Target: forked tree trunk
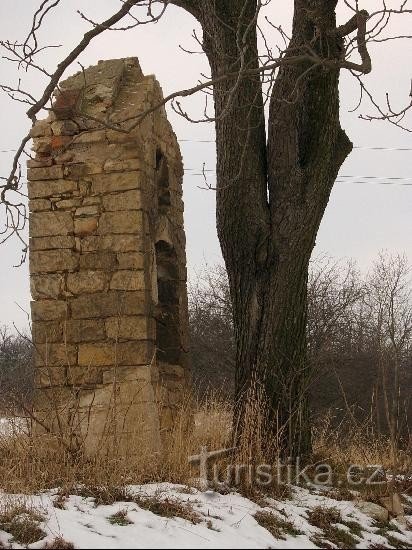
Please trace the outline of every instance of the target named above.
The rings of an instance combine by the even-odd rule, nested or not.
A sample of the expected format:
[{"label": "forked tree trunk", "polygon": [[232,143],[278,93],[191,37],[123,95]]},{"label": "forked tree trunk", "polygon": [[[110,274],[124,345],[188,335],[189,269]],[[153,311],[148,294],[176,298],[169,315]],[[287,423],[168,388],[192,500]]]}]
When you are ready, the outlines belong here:
[{"label": "forked tree trunk", "polygon": [[[280,444],[283,454],[295,457],[308,455],[311,447],[308,395],[310,375],[306,354],[306,329],[308,265],[318,229],[340,166],[350,151],[352,146],[339,124],[338,71],[315,69],[308,71],[310,65],[299,64],[282,68],[277,77],[270,102],[268,142],[266,139],[260,76],[249,74],[241,78],[221,81],[214,86],[217,153],[217,228],[231,288],[236,344],[236,399],[234,424],[236,444],[256,445],[256,431],[252,426],[258,416],[264,424],[257,427],[267,451]],[[200,19],[204,33],[204,43],[213,77],[239,69],[239,38],[250,23],[255,12],[256,0],[227,0],[220,2],[205,0]],[[326,35],[329,30],[335,28],[334,0],[296,0],[291,48],[298,48],[310,43],[320,54],[336,57],[340,55],[341,44]],[[256,28],[250,25],[243,53],[243,66],[252,69],[258,66]]]}]

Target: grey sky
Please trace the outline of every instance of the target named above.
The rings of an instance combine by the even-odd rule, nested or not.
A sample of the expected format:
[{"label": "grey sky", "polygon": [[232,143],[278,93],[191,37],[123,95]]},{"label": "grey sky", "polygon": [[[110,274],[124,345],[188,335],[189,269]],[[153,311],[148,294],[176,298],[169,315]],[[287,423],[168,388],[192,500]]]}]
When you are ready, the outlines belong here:
[{"label": "grey sky", "polygon": [[[381,249],[407,253],[412,259],[412,185],[387,184],[386,177],[411,177],[411,151],[380,151],[356,148],[342,167],[341,174],[347,176],[375,176],[383,179],[375,180],[351,179],[335,185],[318,237],[315,253],[326,252],[334,256],[354,258],[366,270]],[[108,32],[99,37],[79,59],[84,66],[95,64],[99,59],[138,56],[144,73],[156,75],[166,94],[177,89],[194,85],[201,72],[207,72],[208,67],[204,56],[186,54],[179,48],[179,44],[188,49],[199,49],[190,36],[196,22],[183,11],[172,7],[158,24],[145,26],[127,33]],[[187,171],[184,182],[185,216],[189,274],[205,262],[214,263],[221,258],[216,235],[213,192],[200,189],[202,178]],[[57,63],[78,41],[89,26],[76,14],[76,9],[81,9],[98,21],[119,8],[118,0],[63,0],[57,11],[50,15],[40,36],[43,42],[49,44],[62,44],[62,48],[50,50],[43,57],[48,69],[53,70]],[[397,108],[405,105],[408,99],[411,75],[412,41],[402,40],[382,43],[371,46],[374,68],[367,80],[379,100],[384,101],[387,90]],[[347,74],[342,77],[342,123],[355,145],[362,147],[412,147],[412,135],[382,122],[369,123],[358,119],[358,113],[347,113],[357,103],[358,91],[355,81]],[[29,309],[29,294],[27,265],[17,269],[12,267],[19,259],[19,243],[14,240],[0,249],[0,324],[14,322],[20,327],[27,325],[27,317],[20,308]],[[214,170],[215,148],[213,141],[205,143],[195,140],[214,140],[214,130],[212,124],[190,124],[169,110],[169,117],[180,140],[181,145],[185,168],[198,170],[205,162],[207,168]],[[30,28],[32,14],[39,0],[0,0],[0,39],[21,40]],[[0,150],[14,149],[29,126],[24,106],[2,95],[0,99],[0,115],[1,119]],[[0,83],[16,84],[19,75],[24,87],[39,95],[46,81],[37,74],[17,74],[15,65],[0,59]],[[290,28],[292,0],[273,0],[265,13],[286,31]],[[392,34],[410,34],[411,15],[393,20]],[[203,99],[196,97],[185,102],[185,106],[194,117],[202,115]],[[6,175],[10,165],[11,153],[0,153],[0,175]],[[379,0],[364,0],[361,7],[373,12],[381,6]],[[273,44],[278,39],[270,29],[267,36]],[[344,21],[348,14],[343,8],[338,16]],[[78,70],[79,65],[67,70],[67,75]],[[389,8],[399,3],[393,0],[387,2]],[[372,112],[366,102],[362,112]],[[214,183],[212,172],[209,182]],[[401,183],[412,183],[412,179]]]}]

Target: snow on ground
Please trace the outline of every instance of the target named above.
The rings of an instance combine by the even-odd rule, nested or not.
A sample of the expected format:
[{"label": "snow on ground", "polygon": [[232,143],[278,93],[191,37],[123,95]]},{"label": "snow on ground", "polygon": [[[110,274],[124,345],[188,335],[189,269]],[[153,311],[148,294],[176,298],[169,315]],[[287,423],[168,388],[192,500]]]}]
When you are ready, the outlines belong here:
[{"label": "snow on ground", "polygon": [[[333,500],[320,494],[314,494],[306,489],[294,487],[292,500],[280,501],[268,500],[268,506],[262,507],[236,493],[222,494],[212,491],[188,490],[182,486],[167,484],[150,484],[142,486],[132,486],[128,489],[139,497],[154,497],[159,501],[171,500],[178,501],[192,508],[200,517],[200,523],[194,524],[188,520],[177,517],[170,518],[157,515],[131,502],[117,502],[111,505],[96,505],[92,498],[71,495],[64,501],[64,510],[52,505],[58,491],[52,491],[24,498],[28,505],[40,511],[46,519],[41,527],[48,536],[27,546],[31,548],[43,548],[57,537],[62,537],[65,541],[73,543],[74,547],[83,549],[100,548],[247,548],[318,548],[310,539],[320,531],[307,522],[307,511],[319,505],[339,508],[343,519],[359,522],[363,530],[357,548],[379,547],[390,548],[386,539],[379,535],[372,519],[357,510],[353,502]],[[254,519],[254,514],[259,511],[273,512],[277,517],[289,520],[304,534],[294,536],[286,534],[286,540],[276,539]],[[412,532],[392,519],[393,535],[403,542],[406,548],[412,546]],[[0,547],[8,545],[12,548],[26,547],[13,541],[10,534],[0,530]],[[120,511],[125,511],[128,523],[124,525],[112,524],[109,518]],[[0,500],[21,502],[22,496],[0,494]],[[406,521],[412,521],[412,517],[408,517]],[[339,525],[344,530],[349,528]]]}]

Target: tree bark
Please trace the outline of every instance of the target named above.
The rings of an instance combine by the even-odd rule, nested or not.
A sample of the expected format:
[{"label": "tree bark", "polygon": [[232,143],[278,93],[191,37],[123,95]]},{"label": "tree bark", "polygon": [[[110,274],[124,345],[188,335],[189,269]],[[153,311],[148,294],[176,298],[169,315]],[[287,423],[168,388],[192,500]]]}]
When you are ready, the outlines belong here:
[{"label": "tree bark", "polygon": [[[306,329],[308,264],[322,217],[339,168],[351,149],[351,144],[339,123],[338,70],[314,68],[306,64],[283,66],[279,71],[271,96],[267,144],[266,140],[261,81],[259,75],[243,75],[239,78],[218,82],[214,87],[217,160],[217,230],[228,275],[232,299],[236,348],[235,443],[252,448],[263,443],[266,453],[281,448],[284,455],[306,457],[311,448],[308,394],[310,375],[306,354]],[[203,27],[205,50],[209,60],[213,77],[244,67],[258,68],[258,54],[255,17],[256,0],[221,0],[206,0],[200,4],[198,17]],[[337,59],[341,54],[340,38],[330,38],[327,32],[336,27],[334,8],[337,2],[326,0],[296,0],[290,51],[295,55],[309,44],[320,55]]]}]

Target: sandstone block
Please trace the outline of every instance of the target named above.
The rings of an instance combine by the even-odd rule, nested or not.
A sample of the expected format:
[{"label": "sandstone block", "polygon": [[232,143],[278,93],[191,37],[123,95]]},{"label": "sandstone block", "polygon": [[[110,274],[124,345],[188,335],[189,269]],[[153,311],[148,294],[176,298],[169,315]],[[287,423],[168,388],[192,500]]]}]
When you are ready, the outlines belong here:
[{"label": "sandstone block", "polygon": [[80,268],[83,269],[97,270],[102,269],[109,271],[117,267],[117,261],[115,253],[105,250],[107,251],[100,251],[92,253],[82,254],[80,257]]},{"label": "sandstone block", "polygon": [[144,267],[144,254],[137,252],[126,252],[124,253],[118,253],[117,255],[118,269],[125,269],[142,270]]},{"label": "sandstone block", "polygon": [[148,340],[154,338],[153,330],[149,330],[149,320],[144,316],[132,316],[126,317],[122,316],[119,316],[106,319],[106,331],[107,337],[116,340]]},{"label": "sandstone block", "polygon": [[49,167],[34,168],[30,168],[28,171],[27,176],[30,181],[39,180],[58,180],[63,178],[63,167],[58,165],[54,165]]},{"label": "sandstone block", "polygon": [[30,269],[31,273],[44,273],[60,271],[73,271],[78,268],[79,260],[79,254],[73,251],[66,249],[59,250],[46,250],[32,251],[30,254]]},{"label": "sandstone block", "polygon": [[32,275],[30,279],[30,284],[31,294],[34,300],[43,299],[57,299],[62,296],[64,289],[64,276],[61,274],[51,274],[47,275],[41,274],[43,275]]},{"label": "sandstone block", "polygon": [[153,359],[153,345],[146,341],[132,341],[132,342],[89,344],[79,344],[78,361],[79,366],[90,367],[114,366],[149,365]]},{"label": "sandstone block", "polygon": [[103,384],[112,384],[115,379],[117,383],[121,384],[125,382],[137,381],[152,382],[153,378],[153,368],[149,365],[138,365],[136,366],[119,366],[115,368],[107,370],[104,370],[103,377]]},{"label": "sandstone block", "polygon": [[31,237],[38,237],[62,235],[68,235],[74,232],[74,228],[73,219],[71,213],[67,212],[43,212],[41,213],[32,213],[30,217],[29,228]]},{"label": "sandstone block", "polygon": [[63,321],[32,321],[32,336],[33,340],[36,344],[47,343],[63,342]]},{"label": "sandstone block", "polygon": [[57,366],[62,366],[73,365],[77,363],[77,346],[71,344],[61,343],[46,343],[44,344],[37,344],[35,347],[34,358],[36,367],[39,366],[48,366],[52,367]]},{"label": "sandstone block", "polygon": [[103,195],[103,206],[106,211],[113,211],[136,210],[140,210],[142,207],[142,203],[141,194],[140,190],[133,190],[113,194]]},{"label": "sandstone block", "polygon": [[74,231],[75,235],[81,236],[85,236],[90,235],[96,232],[98,227],[98,219],[94,217],[87,218],[76,218],[74,222]]},{"label": "sandstone block", "polygon": [[110,289],[115,290],[127,290],[131,291],[140,290],[144,290],[145,288],[144,271],[124,270],[122,271],[118,271],[113,274],[110,283]]},{"label": "sandstone block", "polygon": [[67,380],[69,384],[76,387],[83,386],[93,386],[96,392],[97,390],[96,385],[102,384],[103,376],[103,369],[100,367],[86,367],[72,366],[67,369]]},{"label": "sandstone block", "polygon": [[136,170],[143,170],[143,165],[142,161],[138,158],[134,158],[132,159],[124,159],[118,160],[108,159],[104,164],[104,171],[109,172],[115,172],[120,171],[120,172]]},{"label": "sandstone block", "polygon": [[[66,367],[40,367],[35,369],[35,387],[40,388],[58,386],[64,386],[67,382]],[[49,410],[53,410],[51,406]]]},{"label": "sandstone block", "polygon": [[99,226],[99,234],[134,234],[142,232],[143,224],[143,217],[141,211],[124,211],[122,212],[104,212],[101,216]]},{"label": "sandstone block", "polygon": [[74,122],[70,120],[58,120],[51,123],[51,130],[54,135],[58,135],[71,136],[77,134],[79,131],[79,126]]},{"label": "sandstone block", "polygon": [[29,201],[29,211],[31,212],[42,211],[46,211],[51,209],[51,203],[49,200],[45,199],[34,199]]},{"label": "sandstone block", "polygon": [[94,319],[90,320],[86,319],[79,319],[77,320],[73,320],[67,321],[64,325],[64,332],[66,340],[70,343],[89,342],[94,342],[102,340],[106,337],[104,320]]},{"label": "sandstone block", "polygon": [[67,290],[73,294],[77,295],[79,294],[92,293],[102,291],[106,288],[107,280],[107,274],[103,271],[91,271],[87,270],[69,274],[67,278]]},{"label": "sandstone block", "polygon": [[144,292],[128,292],[110,291],[97,294],[80,296],[71,300],[71,308],[73,319],[83,319],[104,318],[125,315],[142,315],[146,313],[147,305],[147,294]]},{"label": "sandstone block", "polygon": [[30,247],[32,251],[52,249],[72,249],[75,245],[75,240],[73,236],[53,236],[49,237],[44,237],[30,238]]},{"label": "sandstone block", "polygon": [[39,300],[31,303],[31,309],[32,317],[33,321],[45,321],[63,319],[67,318],[67,302],[63,301],[51,300]]},{"label": "sandstone block", "polygon": [[101,174],[93,176],[89,176],[92,178],[92,190],[94,194],[99,194],[110,193],[118,191],[124,191],[134,189],[139,189],[141,184],[141,173],[137,171],[136,172],[116,173]]},{"label": "sandstone block", "polygon": [[86,237],[82,239],[82,252],[92,252],[97,250],[104,251],[118,252],[141,251],[143,250],[143,240],[142,235],[130,234],[120,234],[112,235],[103,235]]},{"label": "sandstone block", "polygon": [[67,209],[71,210],[75,208],[80,204],[81,200],[78,196],[74,198],[70,199],[65,199],[55,202],[56,207],[61,210]]},{"label": "sandstone block", "polygon": [[33,138],[41,137],[46,136],[50,136],[51,134],[51,130],[49,122],[46,120],[40,120],[42,121],[37,121],[35,125],[31,128],[30,132],[30,136]]},{"label": "sandstone block", "polygon": [[58,180],[54,181],[30,181],[28,184],[28,193],[29,199],[50,197],[54,195],[58,195],[61,196],[62,194],[71,193],[77,190],[77,182],[70,180]]}]

